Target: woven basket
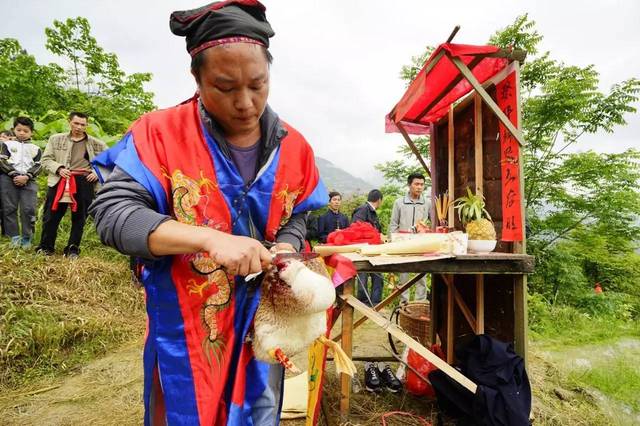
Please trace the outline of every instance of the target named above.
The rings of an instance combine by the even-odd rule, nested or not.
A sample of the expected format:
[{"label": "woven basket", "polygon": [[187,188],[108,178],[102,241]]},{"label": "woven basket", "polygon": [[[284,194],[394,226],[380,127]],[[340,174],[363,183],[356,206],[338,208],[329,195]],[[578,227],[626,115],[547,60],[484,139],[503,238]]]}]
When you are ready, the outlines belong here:
[{"label": "woven basket", "polygon": [[428,302],[420,301],[414,301],[400,307],[399,314],[399,325],[406,333],[415,339],[424,346],[428,347],[431,345],[430,338],[431,319],[430,312],[430,306]]}]

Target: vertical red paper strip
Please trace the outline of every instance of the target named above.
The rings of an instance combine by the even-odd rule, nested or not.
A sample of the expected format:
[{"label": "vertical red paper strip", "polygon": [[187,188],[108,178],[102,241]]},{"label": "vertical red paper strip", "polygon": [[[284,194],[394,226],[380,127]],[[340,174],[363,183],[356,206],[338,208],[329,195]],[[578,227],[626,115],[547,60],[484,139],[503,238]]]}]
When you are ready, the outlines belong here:
[{"label": "vertical red paper strip", "polygon": [[[500,122],[499,127],[501,151],[502,197],[502,214],[503,218],[502,233],[501,241],[523,241],[521,205],[519,155],[519,146],[517,141],[506,127]],[[518,124],[516,76],[514,71],[496,85],[496,94],[498,106],[511,121],[517,129]]]}]

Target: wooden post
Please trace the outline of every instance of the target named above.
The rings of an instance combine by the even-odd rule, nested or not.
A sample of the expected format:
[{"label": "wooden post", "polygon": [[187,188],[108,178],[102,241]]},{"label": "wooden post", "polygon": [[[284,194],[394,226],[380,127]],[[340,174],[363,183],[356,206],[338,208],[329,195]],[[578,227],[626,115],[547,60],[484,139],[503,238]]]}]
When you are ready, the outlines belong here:
[{"label": "wooden post", "polygon": [[484,317],[484,275],[478,273],[476,276],[476,331],[475,329],[476,334],[484,334],[485,330]]},{"label": "wooden post", "polygon": [[[448,126],[448,189],[450,198],[455,200],[455,180],[454,175],[455,171],[454,166],[454,156],[455,152],[454,143],[454,109],[452,104],[449,109]],[[453,203],[450,204],[448,215],[448,224],[450,228],[455,227],[455,219]]]},{"label": "wooden post", "polygon": [[[526,366],[528,358],[527,354],[528,350],[528,323],[527,300],[527,281],[528,277],[525,275],[518,275],[514,281],[514,297],[515,347],[516,351],[524,358]],[[521,222],[523,227],[522,232],[523,237],[522,242],[514,242],[514,253],[526,254],[526,218],[524,194],[524,157],[521,146],[518,160],[519,166],[520,184]],[[520,88],[520,69],[518,61],[514,61],[515,75],[515,87],[517,99],[516,107],[517,127],[519,131],[522,127]]]},{"label": "wooden post", "polygon": [[440,290],[441,286],[441,282],[436,282],[436,274],[431,274],[430,306],[430,315],[431,325],[430,336],[432,345],[437,343],[438,318],[438,294]]},{"label": "wooden post", "polygon": [[[342,307],[342,331],[341,346],[346,355],[350,358],[352,357],[352,353],[353,311],[353,307],[346,302]],[[344,417],[348,416],[350,408],[350,398],[352,382],[349,375],[342,373],[341,378],[340,414]],[[355,277],[343,284],[343,295],[352,297],[354,289]]]},{"label": "wooden post", "polygon": [[[478,93],[474,93],[474,151],[475,173],[475,185],[477,194],[483,194],[483,149],[482,126],[482,100]],[[476,328],[475,330],[476,334],[484,334],[484,276],[481,274],[476,274]]]},{"label": "wooden post", "polygon": [[455,283],[453,274],[450,277],[450,285],[448,285],[447,294],[447,352],[447,363],[452,364],[454,360],[454,306],[454,287]]},{"label": "wooden post", "polygon": [[483,194],[483,156],[482,123],[482,101],[477,92],[474,96],[474,152],[475,174],[475,189],[477,194]]}]

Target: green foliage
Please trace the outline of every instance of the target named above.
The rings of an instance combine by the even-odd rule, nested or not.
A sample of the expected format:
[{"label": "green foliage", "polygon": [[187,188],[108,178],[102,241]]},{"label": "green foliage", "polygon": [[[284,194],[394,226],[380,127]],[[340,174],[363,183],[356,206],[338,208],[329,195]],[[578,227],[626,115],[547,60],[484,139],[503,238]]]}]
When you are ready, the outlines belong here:
[{"label": "green foliage", "polygon": [[0,39],[0,96],[0,119],[5,120],[16,115],[22,111],[27,111],[31,114],[36,115],[44,114],[49,109],[61,109],[65,102],[65,94],[62,86],[65,78],[64,71],[61,67],[55,64],[39,65],[33,56],[28,54],[14,38]]},{"label": "green foliage", "polygon": [[67,83],[70,88],[66,91],[71,105],[77,105],[76,109],[85,111],[99,122],[108,134],[123,133],[131,122],[143,113],[154,109],[153,94],[144,90],[144,83],[151,81],[151,73],[136,73],[128,75],[121,69],[116,55],[105,51],[91,34],[89,21],[82,16],[62,22],[55,20],[52,28],[45,28],[47,42],[46,46],[51,52],[68,60],[71,64]]},{"label": "green foliage", "polygon": [[640,310],[640,298],[627,295],[606,292],[599,295],[594,294],[585,296],[580,302],[580,307],[563,304],[552,305],[539,293],[528,294],[528,306],[529,324],[532,338],[541,341],[547,346],[557,346],[562,347],[583,345],[589,343],[603,342],[626,336],[640,337],[640,322],[637,317]]},{"label": "green foliage", "polygon": [[54,21],[52,28],[45,28],[47,49],[66,60],[70,67],[66,70],[57,64],[41,65],[19,45],[16,39],[0,39],[0,67],[3,71],[0,75],[0,120],[6,122],[19,114],[31,116],[37,121],[35,138],[43,140],[49,135],[61,131],[68,131],[66,116],[71,110],[86,112],[91,118],[89,133],[111,143],[125,132],[131,122],[144,113],[154,109],[153,94],[144,90],[144,84],[151,80],[151,73],[136,73],[128,75],[121,69],[116,55],[105,51],[91,34],[90,24],[87,19],[80,17],[62,21]]},{"label": "green foliage", "polygon": [[400,74],[400,78],[406,82],[407,88],[409,85],[415,78],[435,49],[435,47],[431,46],[427,46],[422,54],[415,56],[411,57],[411,64],[402,66]]},{"label": "green foliage", "polygon": [[[384,163],[376,164],[375,168],[383,174],[386,182],[390,185],[396,185],[405,186],[407,183],[407,177],[413,173],[420,173],[426,176],[425,184],[427,187],[431,184],[431,180],[411,150],[406,144],[401,144],[396,151],[401,157],[401,159],[391,160]],[[419,137],[412,140],[428,165],[430,160],[429,137]]]},{"label": "green foliage", "polygon": [[[536,30],[535,22],[525,14],[516,18],[514,23],[498,31],[490,39],[488,43],[505,48],[524,49],[529,56],[521,68],[522,125],[527,145],[523,151],[528,240],[528,251],[536,256],[536,273],[530,278],[530,289],[552,303],[572,303],[578,308],[589,311],[584,304],[595,282],[601,282],[606,292],[621,292],[636,296],[640,294],[640,255],[634,252],[638,245],[640,206],[640,152],[632,149],[616,154],[579,151],[584,134],[611,133],[619,126],[626,124],[625,116],[636,111],[634,105],[639,99],[640,79],[630,78],[613,85],[607,92],[599,90],[599,74],[593,65],[574,66],[555,59],[550,52],[540,52],[539,47],[544,37]],[[418,164],[409,149],[402,147],[401,158],[377,166],[389,182],[401,182],[404,174]],[[411,59],[411,64],[402,68],[401,76],[408,81],[414,78],[430,51]],[[428,139],[419,138],[422,153],[428,153]],[[614,144],[616,139],[612,135],[606,143]]]},{"label": "green foliage", "polygon": [[472,221],[481,219],[485,217],[491,220],[491,217],[485,207],[484,195],[480,194],[474,194],[469,186],[467,189],[467,195],[459,198],[454,201],[454,208],[458,210],[458,216],[461,222],[465,224]]}]

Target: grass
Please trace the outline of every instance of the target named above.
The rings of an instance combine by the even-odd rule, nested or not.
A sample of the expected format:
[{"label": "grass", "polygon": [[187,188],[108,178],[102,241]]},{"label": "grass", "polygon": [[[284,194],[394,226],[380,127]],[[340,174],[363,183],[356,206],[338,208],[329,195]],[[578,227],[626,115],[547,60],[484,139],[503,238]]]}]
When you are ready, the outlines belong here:
[{"label": "grass", "polygon": [[44,376],[61,374],[104,353],[112,347],[131,340],[131,334],[138,335],[144,326],[143,297],[140,290],[132,286],[126,261],[122,257],[117,262],[110,256],[106,258],[84,256],[76,260],[69,260],[60,256],[48,257],[17,249],[11,249],[6,242],[0,245],[0,389],[18,386]]},{"label": "grass", "polygon": [[640,413],[640,368],[638,367],[637,360],[631,360],[630,357],[621,357],[608,364],[602,363],[601,365],[595,366],[585,371],[579,371],[575,370],[570,373],[569,380],[577,385],[595,388],[604,394],[627,405],[635,411]]}]

